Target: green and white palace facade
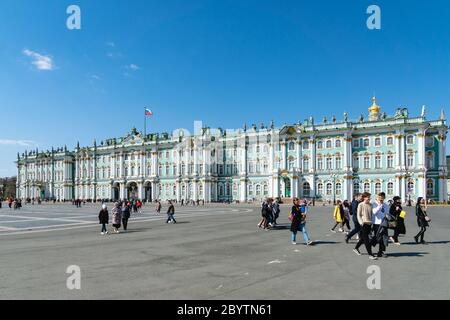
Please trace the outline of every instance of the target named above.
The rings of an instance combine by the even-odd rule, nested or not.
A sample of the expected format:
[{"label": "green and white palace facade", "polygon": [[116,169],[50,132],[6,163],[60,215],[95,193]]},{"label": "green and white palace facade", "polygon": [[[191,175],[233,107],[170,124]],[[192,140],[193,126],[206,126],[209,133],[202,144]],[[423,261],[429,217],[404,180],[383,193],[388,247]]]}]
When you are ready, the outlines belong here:
[{"label": "green and white palace facade", "polygon": [[381,113],[374,97],[367,119],[362,115],[355,121],[349,121],[345,113],[342,120],[324,118],[317,124],[312,117],[299,123],[276,128],[273,124],[247,127],[236,130],[211,129],[203,126],[192,135],[181,129],[170,134],[142,134],[134,129],[124,137],[109,139],[88,147],[77,146],[72,152],[65,147],[48,151],[28,151],[18,157],[17,195],[21,198],[33,198],[65,200],[80,199],[88,200],[137,198],[147,200],[203,200],[207,202],[240,202],[259,201],[267,197],[291,198],[296,197],[328,201],[335,199],[351,199],[356,192],[368,191],[374,194],[384,190],[389,199],[398,194],[404,201],[420,196],[437,201],[447,201],[446,137],[448,130],[443,112],[438,120],[430,121],[426,119],[424,109],[419,117],[410,117],[406,108],[399,109],[391,116]]}]

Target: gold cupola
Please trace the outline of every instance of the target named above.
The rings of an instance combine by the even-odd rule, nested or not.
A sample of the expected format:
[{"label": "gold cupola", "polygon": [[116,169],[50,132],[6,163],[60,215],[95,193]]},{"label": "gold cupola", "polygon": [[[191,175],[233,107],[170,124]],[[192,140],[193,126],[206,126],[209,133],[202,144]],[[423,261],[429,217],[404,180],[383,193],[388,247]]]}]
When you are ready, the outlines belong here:
[{"label": "gold cupola", "polygon": [[376,103],[376,99],[375,95],[372,99],[373,103],[372,106],[369,107],[369,119],[370,121],[374,121],[379,120],[380,110],[380,105],[379,107]]}]

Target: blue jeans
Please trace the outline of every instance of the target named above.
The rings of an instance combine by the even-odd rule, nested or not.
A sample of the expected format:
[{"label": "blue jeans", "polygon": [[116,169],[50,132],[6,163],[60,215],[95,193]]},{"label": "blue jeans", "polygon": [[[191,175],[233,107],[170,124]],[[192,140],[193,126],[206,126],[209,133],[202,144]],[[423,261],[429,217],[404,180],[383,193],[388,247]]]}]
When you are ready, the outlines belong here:
[{"label": "blue jeans", "polygon": [[107,230],[105,222],[104,224],[103,222],[101,232],[106,232]]},{"label": "blue jeans", "polygon": [[[310,242],[309,241],[309,237],[306,229],[306,225],[305,223],[301,223],[300,226],[300,231],[302,232],[304,241],[306,243]],[[297,232],[291,232],[291,238],[293,242],[296,242],[296,238]]]}]

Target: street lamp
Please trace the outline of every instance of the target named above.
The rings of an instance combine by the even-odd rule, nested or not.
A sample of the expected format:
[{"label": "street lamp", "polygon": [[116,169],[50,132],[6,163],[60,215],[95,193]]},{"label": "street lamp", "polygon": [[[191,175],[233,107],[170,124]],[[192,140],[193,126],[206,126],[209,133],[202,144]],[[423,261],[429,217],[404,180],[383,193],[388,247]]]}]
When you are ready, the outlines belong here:
[{"label": "street lamp", "polygon": [[333,180],[333,205],[336,205],[336,181],[337,175],[335,174],[331,174],[331,176]]}]

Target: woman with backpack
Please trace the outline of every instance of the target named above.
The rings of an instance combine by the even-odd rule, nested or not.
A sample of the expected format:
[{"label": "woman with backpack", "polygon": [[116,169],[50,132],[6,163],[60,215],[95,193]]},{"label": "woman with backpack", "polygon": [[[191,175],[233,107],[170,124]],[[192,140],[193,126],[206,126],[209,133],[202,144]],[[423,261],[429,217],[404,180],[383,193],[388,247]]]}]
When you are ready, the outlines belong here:
[{"label": "woman with backpack", "polygon": [[427,244],[424,240],[424,233],[426,232],[426,228],[429,227],[429,222],[432,220],[428,217],[427,212],[427,208],[425,199],[421,197],[419,197],[416,204],[416,214],[418,226],[421,228],[419,232],[414,238],[416,243],[419,243],[419,237],[420,239],[420,243],[423,244]]},{"label": "woman with backpack", "polygon": [[291,220],[291,229],[290,227],[292,244],[295,245],[297,244],[296,239],[297,233],[298,231],[302,232],[304,240],[306,245],[310,245],[314,243],[309,239],[309,237],[306,228],[306,218],[307,210],[306,201],[301,204],[299,198],[294,198],[293,202],[293,206],[290,213],[289,220]]}]

